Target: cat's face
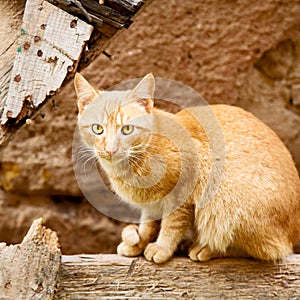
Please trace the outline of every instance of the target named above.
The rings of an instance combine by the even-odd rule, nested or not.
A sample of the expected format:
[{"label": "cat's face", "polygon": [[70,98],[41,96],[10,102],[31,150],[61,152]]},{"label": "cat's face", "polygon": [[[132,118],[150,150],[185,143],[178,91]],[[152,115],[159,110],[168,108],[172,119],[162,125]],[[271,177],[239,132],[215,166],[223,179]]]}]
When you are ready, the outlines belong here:
[{"label": "cat's face", "polygon": [[81,135],[86,144],[93,150],[95,155],[99,158],[111,162],[116,162],[121,161],[130,157],[138,156],[144,149],[147,145],[147,137],[149,138],[152,128],[152,117],[154,85],[154,77],[150,74],[145,76],[133,90],[125,91],[99,91],[95,89],[80,75],[76,73],[75,82],[75,88],[77,93],[79,113],[78,118],[78,124]]}]

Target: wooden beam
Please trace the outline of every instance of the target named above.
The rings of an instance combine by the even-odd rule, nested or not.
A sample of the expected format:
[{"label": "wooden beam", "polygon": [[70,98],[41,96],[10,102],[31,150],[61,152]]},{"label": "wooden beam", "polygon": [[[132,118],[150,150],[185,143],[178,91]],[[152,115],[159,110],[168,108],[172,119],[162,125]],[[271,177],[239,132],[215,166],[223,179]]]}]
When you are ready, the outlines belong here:
[{"label": "wooden beam", "polygon": [[[43,104],[49,99],[71,79],[75,72],[83,69],[93,61],[109,44],[112,37],[131,24],[132,19],[145,3],[149,4],[152,0],[105,0],[101,6],[98,1],[82,0],[27,0],[24,13],[25,0],[16,0],[18,4],[9,0],[2,0],[0,4],[1,17],[0,34],[0,147],[4,147],[13,135],[25,122],[28,118],[32,118],[36,115]],[[66,12],[49,3],[51,2],[59,6],[64,3]],[[99,29],[92,31],[93,26]],[[10,28],[10,24],[15,24]]]},{"label": "wooden beam", "polygon": [[268,299],[272,298],[285,299],[300,299],[300,254],[291,255],[284,260],[276,263],[267,263],[249,259],[217,259],[202,263],[193,262],[186,257],[176,257],[163,264],[159,265],[147,261],[142,257],[128,258],[117,255],[79,255],[61,256],[56,233],[42,226],[42,219],[34,221],[29,231],[20,245],[8,246],[4,243],[0,243],[0,299],[69,299],[78,300],[87,299],[188,299]]},{"label": "wooden beam", "polygon": [[263,299],[275,298],[282,299],[300,299],[300,255],[292,255],[283,261],[275,264],[261,262],[250,259],[217,259],[204,263],[193,262],[186,258],[174,258],[170,261],[162,265],[157,265],[142,258],[127,258],[116,255],[78,255],[74,256],[63,256],[58,279],[58,289],[53,299],[175,299]]},{"label": "wooden beam", "polygon": [[104,4],[99,4],[99,1],[81,0],[47,0],[47,1],[71,14],[76,16],[80,18],[94,26],[98,31],[111,38],[119,29],[124,28],[128,28],[132,22],[131,19],[134,15],[144,3],[146,1],[140,0],[131,0],[115,1],[117,0],[104,1]]},{"label": "wooden beam", "polygon": [[[27,1],[22,23],[21,34],[18,40],[18,50],[10,76],[9,88],[5,105],[2,117],[2,125],[12,118],[22,117],[26,117],[27,111],[34,110],[50,95],[60,88],[67,74],[75,69],[81,55],[85,43],[89,40],[92,33],[93,27],[52,5],[45,1],[35,0],[29,0]],[[26,112],[21,113],[24,106]]]},{"label": "wooden beam", "polygon": [[3,243],[0,243],[0,299],[39,299],[43,300],[52,299],[54,292],[59,268],[61,261],[61,253],[59,249],[58,240],[56,233],[42,226],[42,219],[35,220],[21,244],[13,246],[7,246]]}]

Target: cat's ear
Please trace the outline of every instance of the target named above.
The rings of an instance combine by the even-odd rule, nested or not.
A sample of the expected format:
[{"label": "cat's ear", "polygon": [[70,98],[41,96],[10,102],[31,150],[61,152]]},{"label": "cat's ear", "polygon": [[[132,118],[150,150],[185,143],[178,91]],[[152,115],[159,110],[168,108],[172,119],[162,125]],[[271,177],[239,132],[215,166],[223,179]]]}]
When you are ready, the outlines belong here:
[{"label": "cat's ear", "polygon": [[96,98],[99,94],[97,90],[92,86],[88,83],[88,82],[81,74],[77,73],[75,74],[74,83],[75,89],[78,99],[78,105],[79,113],[80,115],[83,111],[86,105],[87,105]]},{"label": "cat's ear", "polygon": [[149,112],[153,107],[153,102],[155,87],[155,79],[151,72],[149,73],[141,79],[141,80],[137,85],[131,92],[130,95],[130,99],[136,101],[138,105],[143,107],[144,108]]}]

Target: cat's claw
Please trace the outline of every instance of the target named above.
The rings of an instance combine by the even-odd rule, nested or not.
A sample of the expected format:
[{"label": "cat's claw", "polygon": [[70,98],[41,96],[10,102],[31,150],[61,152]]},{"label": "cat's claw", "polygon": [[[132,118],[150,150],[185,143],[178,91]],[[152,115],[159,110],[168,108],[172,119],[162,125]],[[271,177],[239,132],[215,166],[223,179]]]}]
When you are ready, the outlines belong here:
[{"label": "cat's claw", "polygon": [[148,244],[144,252],[144,254],[145,258],[149,261],[152,261],[156,263],[162,263],[166,262],[169,258],[171,258],[173,254],[168,248],[161,246],[156,243],[152,243]]}]

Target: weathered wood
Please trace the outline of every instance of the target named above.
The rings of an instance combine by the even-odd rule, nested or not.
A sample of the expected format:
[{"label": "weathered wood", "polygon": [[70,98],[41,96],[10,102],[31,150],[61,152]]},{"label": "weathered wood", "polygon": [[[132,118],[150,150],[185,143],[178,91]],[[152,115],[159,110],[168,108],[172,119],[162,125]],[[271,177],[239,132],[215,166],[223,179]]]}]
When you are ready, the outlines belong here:
[{"label": "weathered wood", "polygon": [[[0,4],[1,17],[0,32],[0,124],[0,147],[4,147],[15,132],[24,124],[27,119],[35,116],[43,104],[49,99],[71,79],[75,72],[83,69],[93,61],[109,44],[112,37],[131,24],[133,18],[145,3],[149,4],[152,0],[105,0],[101,6],[97,0],[47,0],[27,0],[23,24],[21,22],[25,4],[25,0],[2,0]],[[72,8],[75,15],[66,13],[55,7],[52,13],[48,13],[48,20],[46,17],[47,7],[51,7],[50,2],[57,4],[64,2],[69,4],[66,10],[72,13]],[[68,53],[76,35],[76,48],[81,50],[75,55]],[[89,22],[99,30],[94,30],[88,39],[92,26],[77,18],[79,17]],[[92,19],[89,16],[87,10],[91,10]],[[43,17],[45,22],[40,24]],[[31,5],[34,1],[35,5]]]},{"label": "weathered wood", "polygon": [[203,263],[192,262],[186,258],[175,258],[160,266],[146,261],[142,258],[126,258],[115,255],[80,255],[76,256],[63,256],[58,281],[58,289],[55,294],[54,299],[159,299],[263,299],[275,298],[280,299],[300,299],[300,255],[292,255],[282,262],[270,264],[248,259],[218,259]]},{"label": "weathered wood", "polygon": [[56,233],[43,227],[42,219],[34,221],[29,231],[21,244],[7,247],[4,243],[0,243],[0,299],[71,299],[75,300],[102,299],[232,299],[300,299],[300,254],[291,255],[281,262],[275,263],[260,262],[252,259],[217,259],[204,263],[191,262],[188,258],[176,257],[164,264],[158,265],[146,261],[143,257],[133,258],[127,258],[116,255],[81,255],[61,256]]},{"label": "weathered wood", "polygon": [[[113,0],[108,2],[104,1],[104,4],[99,4],[99,1],[81,0],[46,0],[49,2],[72,14],[77,16],[88,22],[94,26],[98,31],[109,37],[113,36],[119,29],[124,28],[128,28],[132,22],[131,18],[138,10],[145,1],[141,0],[137,0],[117,1]],[[114,9],[117,7],[119,10]]]},{"label": "weathered wood", "polygon": [[17,118],[20,114],[24,106],[26,107],[25,117],[28,110],[33,110],[41,104],[50,93],[54,92],[60,87],[68,72],[73,70],[81,55],[85,42],[89,39],[92,32],[92,27],[80,20],[74,19],[74,17],[45,1],[39,0],[28,0],[26,4],[22,25],[22,33],[18,40],[19,44],[17,54],[11,74],[8,93],[2,117],[2,125],[12,118]]},{"label": "weathered wood", "polygon": [[13,246],[7,246],[3,243],[0,243],[0,299],[39,299],[43,300],[52,299],[54,291],[61,260],[61,255],[58,243],[58,239],[56,233],[42,226],[42,219],[35,220],[21,244]]},{"label": "weathered wood", "polygon": [[23,13],[24,9],[24,1],[20,1],[17,3],[13,2],[10,0],[0,1],[0,10],[1,14],[0,31],[0,116],[1,116],[6,98],[8,90],[8,86],[10,77],[10,73],[12,69],[17,49],[17,42],[18,38],[21,33],[20,31],[22,20]]}]

